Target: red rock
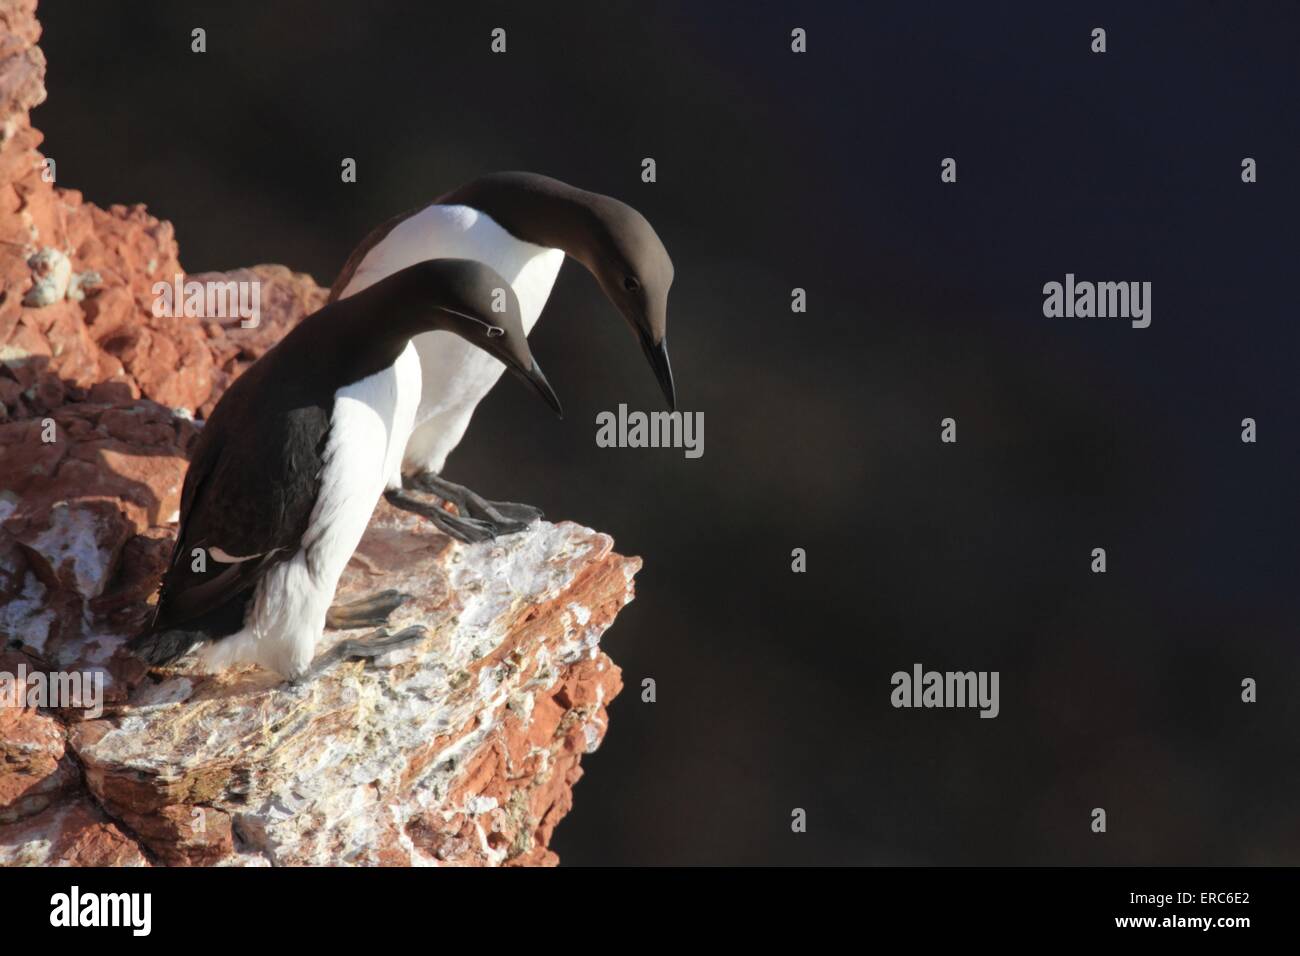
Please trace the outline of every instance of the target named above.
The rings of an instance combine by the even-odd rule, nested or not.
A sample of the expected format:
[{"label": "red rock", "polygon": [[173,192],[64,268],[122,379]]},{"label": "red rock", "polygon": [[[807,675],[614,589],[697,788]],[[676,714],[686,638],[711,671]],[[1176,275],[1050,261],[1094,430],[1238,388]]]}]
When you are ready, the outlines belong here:
[{"label": "red rock", "polygon": [[[80,775],[71,757],[65,756],[64,735],[58,720],[25,706],[14,706],[12,701],[0,701],[0,824],[11,823],[42,811],[63,796],[79,787]],[[10,678],[6,683],[12,685],[15,676],[37,669],[40,662],[12,651],[0,651],[0,671]]]},{"label": "red rock", "polygon": [[149,862],[138,845],[86,798],[80,797],[61,802],[36,815],[9,825],[0,825],[0,865],[52,866],[148,866]]}]

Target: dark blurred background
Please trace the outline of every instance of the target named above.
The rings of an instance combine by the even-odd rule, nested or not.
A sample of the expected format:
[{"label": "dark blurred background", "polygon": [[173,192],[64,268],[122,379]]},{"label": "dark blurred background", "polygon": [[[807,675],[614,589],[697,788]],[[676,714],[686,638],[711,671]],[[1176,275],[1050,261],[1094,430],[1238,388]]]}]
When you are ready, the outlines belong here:
[{"label": "dark blurred background", "polygon": [[[561,424],[511,381],[490,395],[445,473],[489,495],[525,501],[613,534],[621,551],[645,557],[636,598],[604,639],[629,684],[553,844],[566,864],[690,863],[1147,864],[1300,863],[1297,432],[1298,6],[1288,3],[1077,4],[471,3],[63,3],[42,3],[50,100],[33,114],[64,184],[100,204],[142,202],[175,225],[188,271],[280,262],[329,284],[354,244],[378,222],[492,169],[531,169],[622,198],[650,218],[676,261],[669,335],[682,405],[705,414],[705,454],[595,447],[595,415],[606,408],[659,408],[656,384],[631,336],[584,269],[568,262],[532,341],[568,413]],[[1001,671],[1001,716],[890,707],[890,674],[912,666]],[[1153,323],[1043,317],[1041,286],[1069,271],[1086,280],[1151,280]],[[1091,548],[1107,548],[1109,573],[1090,574]],[[958,159],[958,183],[939,183],[940,159]],[[957,419],[959,443],[940,444],[940,419]],[[790,313],[792,287],[808,289],[808,314]],[[1259,680],[1259,703],[1239,702],[1244,676]],[[489,32],[507,29],[508,54],[489,53]],[[1091,808],[1107,808],[1108,833],[1090,833]],[[789,52],[794,26],[808,30],[808,54]],[[342,157],[358,159],[358,183],[340,182]],[[190,29],[206,28],[208,53],[190,53]],[[791,548],[807,548],[808,573],[791,573]],[[1245,416],[1259,421],[1258,444],[1239,441]],[[1258,160],[1259,183],[1240,182],[1244,156]],[[657,159],[658,183],[639,181],[644,156]],[[808,833],[790,832],[794,807],[808,810]],[[1089,52],[1095,26],[1108,30],[1106,54]],[[657,680],[658,702],[640,702],[642,678]]]}]

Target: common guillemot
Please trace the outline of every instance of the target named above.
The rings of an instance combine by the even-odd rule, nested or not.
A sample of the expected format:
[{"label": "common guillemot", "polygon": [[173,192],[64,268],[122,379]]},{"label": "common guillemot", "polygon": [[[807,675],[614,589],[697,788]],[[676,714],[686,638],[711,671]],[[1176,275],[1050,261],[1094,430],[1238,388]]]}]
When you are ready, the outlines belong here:
[{"label": "common guillemot", "polygon": [[[404,500],[400,466],[421,394],[421,364],[410,340],[433,328],[451,333],[516,370],[559,413],[558,401],[529,350],[517,300],[505,279],[479,261],[441,258],[404,268],[358,295],[326,306],[300,323],[228,388],[199,434],[183,487],[179,533],[151,625],[130,647],[151,664],[168,664],[202,642],[201,663],[210,671],[240,663],[257,663],[295,681],[309,673],[323,627],[362,627],[383,624],[402,596],[390,591],[346,607],[330,609],[340,575],[361,538],[380,495],[415,511],[422,505]],[[371,656],[422,638],[422,628],[410,628],[391,636],[381,630],[360,641],[344,641],[327,657]]]},{"label": "common guillemot", "polygon": [[[508,279],[519,299],[525,334],[530,332],[544,308],[566,253],[586,267],[634,331],[670,406],[675,409],[675,389],[666,344],[667,298],[674,275],[672,261],[655,231],[639,212],[614,198],[582,190],[546,176],[524,172],[504,172],[485,176],[380,225],[352,252],[331,289],[330,301],[350,296],[415,261],[446,255],[481,260]],[[503,369],[495,360],[452,336],[432,331],[413,340],[424,372],[424,389],[416,416],[417,426],[404,453],[405,486],[414,493],[428,492],[455,503],[463,516],[456,522],[443,510],[429,511],[435,523],[462,540],[481,540],[520,529],[542,513],[533,506],[490,501],[440,476],[448,455],[462,439],[476,407],[496,383]]]}]

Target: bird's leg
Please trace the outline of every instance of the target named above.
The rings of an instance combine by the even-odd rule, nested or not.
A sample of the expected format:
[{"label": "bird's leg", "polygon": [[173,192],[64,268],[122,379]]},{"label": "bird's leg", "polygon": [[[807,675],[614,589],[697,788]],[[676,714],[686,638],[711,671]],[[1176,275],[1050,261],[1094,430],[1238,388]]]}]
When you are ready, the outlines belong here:
[{"label": "bird's leg", "polygon": [[391,489],[385,492],[385,498],[394,507],[409,511],[428,519],[443,531],[459,541],[471,543],[489,540],[498,533],[492,525],[486,522],[471,518],[453,515],[444,510],[439,504],[425,500],[419,493],[406,490]]},{"label": "bird's leg", "polygon": [[409,596],[396,591],[388,589],[347,604],[335,605],[328,610],[326,617],[326,627],[333,630],[343,630],[367,627],[379,627],[387,623],[389,617]]},{"label": "bird's leg", "polygon": [[499,527],[498,534],[521,530],[533,521],[543,517],[542,511],[534,506],[511,502],[489,501],[468,488],[448,480],[432,472],[425,471],[403,476],[403,486],[431,493],[455,504],[462,513],[476,519],[487,521]]},{"label": "bird's leg", "polygon": [[392,651],[412,646],[424,640],[429,634],[424,627],[416,625],[391,634],[383,628],[361,638],[343,640],[315,660],[307,672],[293,683],[304,683],[318,676],[324,671],[341,661],[359,659],[372,660]]}]

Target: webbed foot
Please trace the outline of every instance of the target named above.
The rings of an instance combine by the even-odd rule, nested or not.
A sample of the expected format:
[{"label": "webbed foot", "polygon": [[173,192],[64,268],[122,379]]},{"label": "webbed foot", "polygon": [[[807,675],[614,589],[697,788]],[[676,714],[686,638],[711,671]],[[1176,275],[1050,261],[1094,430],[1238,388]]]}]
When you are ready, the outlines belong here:
[{"label": "webbed foot", "polygon": [[432,494],[456,505],[461,514],[490,524],[498,529],[497,534],[511,533],[522,530],[530,523],[543,517],[541,509],[522,503],[488,500],[470,489],[430,472],[422,472],[403,477],[404,486]]},{"label": "webbed foot", "polygon": [[332,606],[326,614],[326,627],[335,630],[344,630],[365,627],[379,627],[387,623],[389,616],[409,597],[399,591],[388,589],[350,603]]},{"label": "webbed foot", "polygon": [[414,625],[392,634],[382,628],[360,638],[343,640],[316,659],[306,674],[292,683],[301,684],[315,678],[332,666],[344,660],[373,660],[387,653],[416,645],[428,637],[428,630],[422,626]]}]

